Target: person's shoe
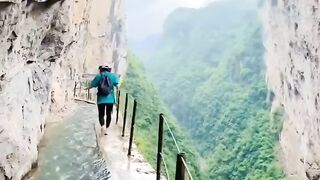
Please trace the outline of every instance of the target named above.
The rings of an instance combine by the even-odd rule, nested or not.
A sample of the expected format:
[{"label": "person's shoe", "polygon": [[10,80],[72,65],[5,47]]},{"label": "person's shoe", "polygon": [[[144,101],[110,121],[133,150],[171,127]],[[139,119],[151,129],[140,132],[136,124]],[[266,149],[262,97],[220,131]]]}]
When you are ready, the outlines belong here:
[{"label": "person's shoe", "polygon": [[104,128],[104,135],[108,135],[107,130],[107,128]]}]

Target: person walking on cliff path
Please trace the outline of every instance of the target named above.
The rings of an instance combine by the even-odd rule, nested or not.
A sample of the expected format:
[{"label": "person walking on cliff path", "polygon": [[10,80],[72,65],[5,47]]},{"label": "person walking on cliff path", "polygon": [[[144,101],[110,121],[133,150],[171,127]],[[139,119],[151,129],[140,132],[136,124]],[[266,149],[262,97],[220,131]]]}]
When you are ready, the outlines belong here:
[{"label": "person walking on cliff path", "polygon": [[[99,69],[100,73],[96,75],[94,79],[92,80],[90,85],[87,89],[96,88],[98,89],[97,97],[97,101],[99,118],[99,122],[101,126],[101,134],[107,135],[107,128],[109,128],[111,121],[111,116],[114,104],[116,103],[116,99],[114,90],[117,86],[119,82],[119,79],[116,74],[112,73],[111,72],[111,68],[107,66],[99,66]],[[105,117],[106,115],[106,128],[104,131]]]}]

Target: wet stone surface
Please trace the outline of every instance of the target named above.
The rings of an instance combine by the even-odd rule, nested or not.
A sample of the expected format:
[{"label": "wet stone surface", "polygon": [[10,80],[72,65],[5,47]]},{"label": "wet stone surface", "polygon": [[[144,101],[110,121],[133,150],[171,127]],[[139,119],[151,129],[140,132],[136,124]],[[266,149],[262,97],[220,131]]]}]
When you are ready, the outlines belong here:
[{"label": "wet stone surface", "polygon": [[30,179],[41,180],[98,180],[105,180],[110,179],[111,175],[106,166],[106,163],[103,158],[97,147],[94,126],[96,120],[97,114],[95,106],[81,104],[75,112],[75,114],[67,120],[60,122],[47,125],[49,126],[46,130],[46,134],[40,146],[39,162],[38,167],[33,175]]}]

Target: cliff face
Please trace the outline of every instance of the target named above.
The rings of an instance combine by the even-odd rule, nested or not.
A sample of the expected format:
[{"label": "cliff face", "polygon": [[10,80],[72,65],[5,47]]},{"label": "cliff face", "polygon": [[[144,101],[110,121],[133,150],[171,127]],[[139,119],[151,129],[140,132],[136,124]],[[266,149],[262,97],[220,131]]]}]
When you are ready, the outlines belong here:
[{"label": "cliff face", "polygon": [[19,0],[0,0],[0,131],[0,179],[19,179],[30,170],[31,166],[37,159],[37,146],[44,132],[44,126],[48,115],[61,111],[73,101],[73,89],[83,73],[95,73],[99,64],[108,64],[113,65],[116,71],[121,74],[125,71],[126,57],[126,42],[124,30],[124,0],[99,1],[95,0]]},{"label": "cliff face", "polygon": [[280,141],[283,158],[283,163],[287,174],[295,179],[320,179],[320,79],[319,58],[320,48],[320,26],[319,22],[320,18],[319,4],[319,0],[273,0],[267,2],[265,21],[266,39],[267,79],[268,85],[275,95],[277,101],[282,104],[285,110],[286,118],[284,123]]}]

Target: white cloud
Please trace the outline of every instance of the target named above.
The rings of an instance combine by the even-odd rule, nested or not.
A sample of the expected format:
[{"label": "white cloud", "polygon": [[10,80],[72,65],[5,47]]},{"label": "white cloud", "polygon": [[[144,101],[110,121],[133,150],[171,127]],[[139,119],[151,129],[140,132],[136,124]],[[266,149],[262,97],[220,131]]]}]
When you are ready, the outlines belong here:
[{"label": "white cloud", "polygon": [[212,0],[174,0],[176,1],[178,6],[183,7],[198,8],[202,7],[209,3],[210,2],[214,1]]}]

